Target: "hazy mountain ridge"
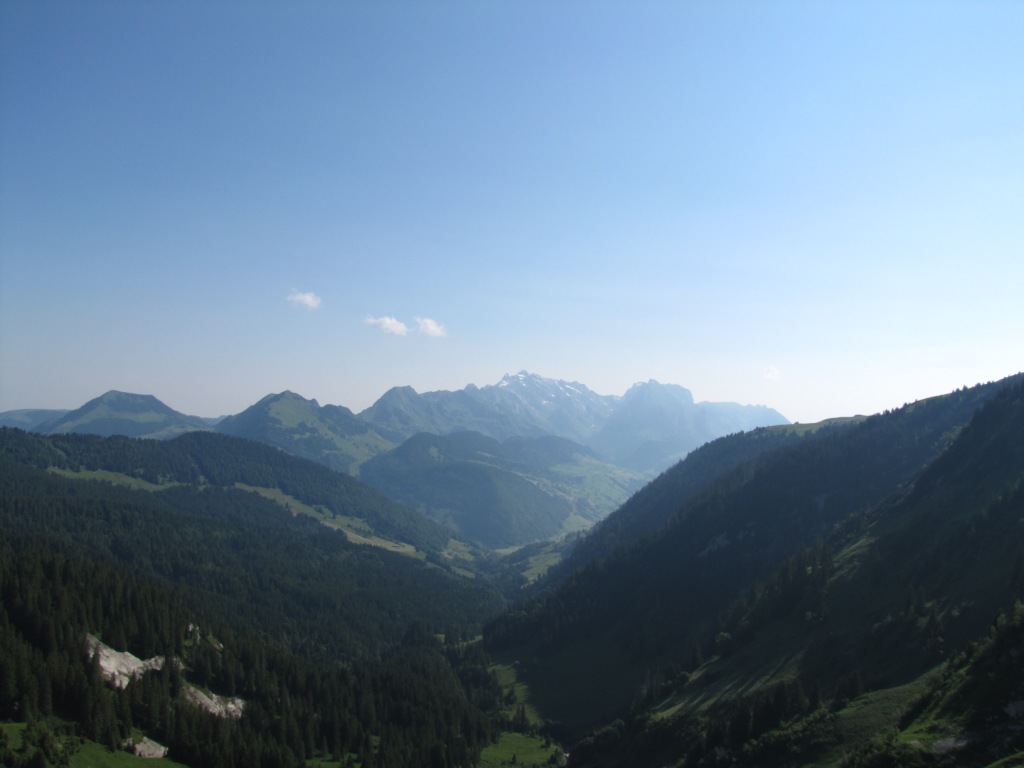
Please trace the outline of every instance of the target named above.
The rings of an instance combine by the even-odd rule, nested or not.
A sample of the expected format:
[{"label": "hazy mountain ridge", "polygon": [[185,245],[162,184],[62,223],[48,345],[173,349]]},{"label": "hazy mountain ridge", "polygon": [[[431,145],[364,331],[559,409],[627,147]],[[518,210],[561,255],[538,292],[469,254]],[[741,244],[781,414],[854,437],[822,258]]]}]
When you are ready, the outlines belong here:
[{"label": "hazy mountain ridge", "polygon": [[652,380],[636,384],[625,393],[600,431],[587,443],[616,463],[646,470],[660,470],[707,442],[721,436],[760,427],[790,423],[780,413],[766,406],[741,405],[733,403],[695,402],[689,390],[677,385],[664,385]]},{"label": "hazy mountain ridge", "polygon": [[[190,431],[209,431],[258,441],[358,478],[369,461],[375,462],[369,471],[375,485],[403,503],[476,540],[500,547],[515,546],[584,529],[619,506],[637,486],[642,475],[650,476],[705,441],[736,430],[786,421],[770,408],[720,403],[696,403],[686,388],[651,381],[633,386],[623,397],[598,395],[580,383],[548,379],[524,371],[487,386],[418,394],[410,386],[390,389],[370,408],[357,415],[344,406],[321,404],[289,391],[268,395],[238,414],[212,421],[176,412],[152,396],[111,391],[58,418],[34,424],[41,434],[84,433],[168,439]],[[503,445],[469,459],[452,457],[428,470],[407,461],[416,450],[399,451],[400,444],[426,433],[446,438],[471,431]],[[12,412],[10,419],[24,423],[30,416]],[[556,470],[551,452],[562,453],[561,465]],[[518,464],[510,463],[513,446],[518,453]],[[391,459],[380,458],[397,451]]]},{"label": "hazy mountain ridge", "polygon": [[514,436],[536,436],[552,434],[582,443],[595,433],[611,412],[615,397],[597,395],[582,384],[547,379],[524,371],[514,375],[505,375],[499,383],[482,387],[470,385],[461,390],[418,393],[410,387],[395,387],[359,415],[399,438],[406,439],[420,432],[443,434],[464,431],[475,431],[501,441]]},{"label": "hazy mountain ridge", "polygon": [[357,476],[361,463],[422,432],[443,435],[472,430],[502,442],[511,437],[559,436],[594,449],[607,461],[641,472],[656,473],[708,440],[737,431],[789,421],[769,407],[722,403],[694,402],[691,393],[683,387],[650,381],[634,385],[622,397],[596,394],[581,383],[549,379],[525,371],[504,377],[497,384],[480,387],[471,384],[460,390],[419,393],[407,386],[392,388],[359,415],[340,405],[324,405],[289,391],[268,395],[242,412],[213,420],[178,413],[152,396],[111,391],[58,418],[38,424],[28,411],[0,412],[0,419],[44,433],[79,432],[165,439],[187,431],[210,430],[255,439]]},{"label": "hazy mountain ridge", "polygon": [[69,412],[67,410],[59,409],[19,409],[0,413],[0,427],[9,427],[21,429],[28,431],[38,431],[41,426],[61,418]]},{"label": "hazy mountain ridge", "polygon": [[483,389],[496,396],[499,391],[515,396],[526,412],[549,432],[572,440],[579,443],[585,443],[594,435],[613,412],[618,397],[599,395],[580,383],[548,379],[524,371],[514,375],[505,375],[499,383]]},{"label": "hazy mountain ridge", "polygon": [[437,391],[420,395],[408,387],[392,389],[360,415],[392,438],[408,438],[419,432],[446,434],[457,431],[475,431],[501,441],[512,436],[557,435],[593,448],[607,460],[638,471],[651,472],[659,471],[706,441],[725,434],[754,427],[788,423],[784,416],[765,406],[745,406],[729,403],[694,403],[691,393],[683,387],[650,381],[632,386],[622,397],[598,395],[577,382],[556,381],[523,371],[515,375],[506,375],[498,384],[481,387],[470,386],[455,392]]}]

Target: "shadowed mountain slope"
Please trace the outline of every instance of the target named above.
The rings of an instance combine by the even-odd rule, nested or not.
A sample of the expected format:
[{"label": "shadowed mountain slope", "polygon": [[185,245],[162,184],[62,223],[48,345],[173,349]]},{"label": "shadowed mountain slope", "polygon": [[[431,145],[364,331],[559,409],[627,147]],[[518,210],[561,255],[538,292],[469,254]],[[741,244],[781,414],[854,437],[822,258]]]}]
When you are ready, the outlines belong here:
[{"label": "shadowed mountain slope", "polygon": [[[1004,390],[1019,398],[1019,378],[933,398],[863,420],[815,431],[735,466],[680,503],[675,514],[653,532],[581,567],[550,593],[530,601],[490,625],[485,636],[490,648],[529,661],[529,682],[546,714],[579,736],[587,724],[628,712],[649,674],[660,669],[696,668],[700,658],[728,655],[750,642],[765,614],[791,611],[807,586],[832,578],[841,552],[845,562],[858,562],[871,538],[859,538],[872,518],[864,516],[904,497],[930,475],[921,472],[949,450],[1022,439],[1011,427],[995,438],[982,438],[984,413],[973,415]],[[817,612],[811,603],[771,642],[761,647],[756,663],[789,674],[803,658],[808,677],[800,680],[808,690],[818,676],[833,694],[841,659],[856,661],[856,654],[823,655],[812,663],[785,633],[798,638],[807,630],[798,623]],[[708,680],[722,678],[723,684],[693,700],[687,713],[708,705],[710,695],[725,708],[732,692],[745,690],[765,672],[722,664]],[[866,611],[877,602],[881,573],[901,574],[906,553],[875,548],[878,568],[855,588]],[[922,671],[904,659],[895,669],[871,668],[875,685],[902,684]],[[1007,476],[993,480],[996,488],[1022,467],[1005,445]],[[836,626],[820,635],[825,652],[843,635]],[[905,534],[935,534],[939,526],[921,519],[925,529],[904,528]],[[906,599],[909,574],[895,577],[899,599]],[[970,465],[982,474],[990,459],[981,451]],[[916,653],[916,662],[934,664],[942,659]],[[966,453],[955,459],[942,459],[950,465],[967,465]],[[841,616],[853,601],[843,597]],[[996,604],[986,598],[978,603],[992,609]],[[595,680],[594,665],[600,663],[600,681]],[[997,424],[1002,417],[991,416],[986,423]],[[862,612],[853,622],[868,620]]]},{"label": "shadowed mountain slope", "polygon": [[565,575],[593,560],[610,555],[618,548],[632,544],[656,532],[679,513],[684,503],[698,494],[726,473],[760,455],[800,441],[821,431],[841,429],[863,420],[864,416],[828,420],[815,424],[764,427],[719,438],[693,451],[684,459],[641,488],[578,543],[569,557],[556,568],[551,576]]},{"label": "shadowed mountain slope", "polygon": [[421,433],[390,452],[370,460],[361,468],[360,479],[397,500],[452,528],[458,535],[497,549],[556,537],[560,534],[587,527],[616,507],[640,481],[639,475],[601,461],[589,449],[558,437],[514,437],[502,442],[471,431],[442,436]]},{"label": "shadowed mountain slope", "polygon": [[577,765],[659,765],[672,763],[719,765],[966,766],[1017,765],[1024,756],[1020,703],[1024,698],[1020,643],[1024,621],[1024,483],[1024,387],[1018,379],[986,401],[950,444],[903,489],[845,518],[822,541],[798,551],[768,579],[724,606],[719,615],[715,640],[704,661],[649,682],[644,702],[617,733],[592,734],[572,752]]}]

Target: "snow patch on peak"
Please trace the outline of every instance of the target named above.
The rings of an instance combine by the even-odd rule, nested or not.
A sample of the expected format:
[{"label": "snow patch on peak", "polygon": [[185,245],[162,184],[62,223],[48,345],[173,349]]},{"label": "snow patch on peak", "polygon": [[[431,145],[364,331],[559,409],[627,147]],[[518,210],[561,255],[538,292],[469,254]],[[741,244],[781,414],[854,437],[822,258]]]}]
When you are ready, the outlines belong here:
[{"label": "snow patch on peak", "polygon": [[543,380],[539,376],[532,374],[525,370],[522,370],[515,374],[510,374],[506,373],[497,385],[499,387],[506,387],[512,384],[522,384],[530,380],[538,381]]}]

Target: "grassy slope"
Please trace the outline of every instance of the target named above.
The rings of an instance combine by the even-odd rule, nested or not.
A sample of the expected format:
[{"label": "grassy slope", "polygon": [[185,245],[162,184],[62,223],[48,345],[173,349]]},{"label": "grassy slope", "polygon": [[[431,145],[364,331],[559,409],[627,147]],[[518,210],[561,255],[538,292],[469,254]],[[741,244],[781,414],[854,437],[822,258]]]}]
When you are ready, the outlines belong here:
[{"label": "grassy slope", "polygon": [[[186,768],[184,765],[168,758],[141,758],[124,751],[112,751],[93,741],[86,740],[71,757],[68,764],[70,768]],[[7,737],[9,746],[16,750],[21,747],[22,735],[26,728],[26,723],[0,723],[0,729]]]},{"label": "grassy slope", "polygon": [[[294,514],[304,514],[314,518],[326,526],[343,531],[351,543],[382,547],[390,551],[423,558],[414,546],[407,543],[394,541],[377,535],[366,521],[359,518],[332,515],[321,507],[311,506],[275,488],[265,488],[236,483],[235,488],[256,493],[278,504]],[[137,490],[155,492],[180,484],[174,483],[156,484],[122,473],[105,470],[79,470],[52,469],[49,471],[69,479],[103,481]]]},{"label": "grassy slope", "polygon": [[[423,559],[425,554],[409,543],[394,540],[378,534],[367,521],[359,518],[333,514],[322,506],[305,503],[279,489],[236,483],[238,489],[257,493],[263,497],[277,503],[294,514],[302,514],[312,517],[328,527],[341,530],[352,543],[383,548],[389,551]],[[136,490],[155,492],[182,484],[171,482],[157,484],[124,473],[105,470],[74,470],[50,468],[50,472],[69,479],[107,482]],[[458,574],[468,577],[476,577],[474,567],[478,554],[473,548],[458,540],[452,538],[442,555]],[[520,569],[527,583],[533,582],[561,559],[561,552],[549,546],[521,564]],[[589,522],[574,516],[567,521],[566,534],[588,526]],[[515,552],[518,548],[510,548],[497,554],[506,555]]]},{"label": "grassy slope", "polygon": [[141,758],[123,751],[112,752],[98,743],[87,741],[71,759],[69,763],[69,768],[172,768],[176,767],[187,768],[182,764],[168,758]]},{"label": "grassy slope", "polygon": [[[550,765],[552,758],[560,764],[558,758],[562,753],[561,747],[542,737],[532,734],[509,731],[504,731],[497,743],[486,748],[482,752],[479,768],[496,768],[515,764],[527,766],[538,765]],[[530,689],[518,674],[519,662],[506,660],[495,664],[491,668],[503,690],[510,690],[512,694],[512,702],[506,706],[505,716],[511,716],[520,705],[524,707],[527,720],[531,728],[538,728],[544,723],[532,700]]]},{"label": "grassy slope", "polygon": [[278,504],[294,514],[303,514],[311,517],[328,527],[343,531],[351,543],[378,546],[396,553],[422,557],[412,545],[387,539],[376,535],[371,527],[364,519],[338,515],[333,515],[322,507],[308,505],[276,488],[264,488],[236,483],[236,488],[256,493]]},{"label": "grassy slope", "polygon": [[475,432],[443,436],[420,433],[396,449],[365,464],[360,471],[360,479],[398,501],[492,548],[508,548],[531,542],[556,539],[588,528],[619,506],[640,483],[640,474],[601,461],[581,447],[565,441],[555,444],[538,439],[509,440],[503,443]]},{"label": "grassy slope", "polygon": [[550,765],[551,756],[561,751],[558,747],[547,745],[544,739],[534,736],[512,732],[504,732],[501,736],[499,742],[486,748],[482,752],[478,768],[497,768],[510,765],[531,766]]},{"label": "grassy slope", "polygon": [[[291,430],[306,426],[312,429],[320,439],[331,444],[334,450],[329,452],[352,457],[354,463],[348,467],[350,474],[358,476],[358,467],[367,460],[394,447],[394,443],[387,440],[372,430],[356,434],[339,435],[321,420],[310,420],[309,406],[298,398],[282,398],[272,403],[268,413],[278,421],[284,431]],[[332,467],[331,461],[296,450],[296,454],[313,458]],[[279,446],[288,449],[287,441],[283,433]],[[302,439],[297,435],[292,437],[292,443]]]}]

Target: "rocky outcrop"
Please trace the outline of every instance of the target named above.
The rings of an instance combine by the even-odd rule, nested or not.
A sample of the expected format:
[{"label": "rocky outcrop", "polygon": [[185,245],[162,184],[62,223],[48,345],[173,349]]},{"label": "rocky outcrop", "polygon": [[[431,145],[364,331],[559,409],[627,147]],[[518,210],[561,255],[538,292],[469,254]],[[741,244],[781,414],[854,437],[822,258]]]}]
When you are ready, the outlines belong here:
[{"label": "rocky outcrop", "polygon": [[138,679],[148,670],[158,671],[162,669],[165,661],[163,656],[157,656],[147,660],[142,660],[130,653],[116,651],[92,635],[86,635],[87,654],[91,657],[98,657],[98,662],[104,677],[116,687],[123,690],[132,679]]},{"label": "rocky outcrop", "polygon": [[[157,656],[147,660],[142,660],[128,652],[116,651],[92,635],[86,635],[87,654],[91,657],[96,657],[103,675],[111,684],[120,689],[124,689],[131,680],[140,678],[147,671],[160,671],[166,662],[164,656]],[[236,697],[226,697],[203,691],[193,685],[186,683],[183,689],[183,694],[188,701],[219,717],[240,718],[245,705],[244,700]],[[171,663],[178,664],[178,659],[172,659]]]}]

